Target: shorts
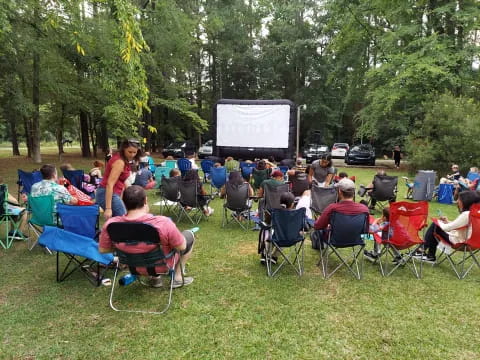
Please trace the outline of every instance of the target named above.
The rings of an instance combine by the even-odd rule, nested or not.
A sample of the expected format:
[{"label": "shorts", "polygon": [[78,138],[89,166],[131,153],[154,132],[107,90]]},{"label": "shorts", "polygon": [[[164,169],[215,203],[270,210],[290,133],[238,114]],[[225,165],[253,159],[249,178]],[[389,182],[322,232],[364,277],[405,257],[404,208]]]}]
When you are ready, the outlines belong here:
[{"label": "shorts", "polygon": [[[124,215],[127,213],[125,206],[122,199],[121,199],[119,195],[113,193],[112,198],[111,206],[112,208],[112,217]],[[101,187],[99,187],[96,191],[95,197],[96,201],[96,205],[97,204],[100,206],[105,210],[105,199],[106,189]]]},{"label": "shorts", "polygon": [[192,248],[195,241],[195,237],[193,232],[189,230],[186,230],[182,231],[182,235],[183,235],[186,241],[186,248],[182,251],[179,253],[182,255],[184,255],[190,252]]}]

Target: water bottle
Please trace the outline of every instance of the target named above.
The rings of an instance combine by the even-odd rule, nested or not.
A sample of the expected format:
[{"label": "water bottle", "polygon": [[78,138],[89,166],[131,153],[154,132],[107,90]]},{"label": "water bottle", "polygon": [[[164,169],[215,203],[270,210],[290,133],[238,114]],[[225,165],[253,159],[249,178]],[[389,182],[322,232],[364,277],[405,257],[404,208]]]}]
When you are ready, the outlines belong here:
[{"label": "water bottle", "polygon": [[199,231],[199,227],[193,227],[195,228],[191,228],[190,231],[193,233],[197,233],[195,232]]},{"label": "water bottle", "polygon": [[126,286],[134,282],[137,278],[137,276],[129,273],[125,275],[119,279],[119,284],[122,286]]}]

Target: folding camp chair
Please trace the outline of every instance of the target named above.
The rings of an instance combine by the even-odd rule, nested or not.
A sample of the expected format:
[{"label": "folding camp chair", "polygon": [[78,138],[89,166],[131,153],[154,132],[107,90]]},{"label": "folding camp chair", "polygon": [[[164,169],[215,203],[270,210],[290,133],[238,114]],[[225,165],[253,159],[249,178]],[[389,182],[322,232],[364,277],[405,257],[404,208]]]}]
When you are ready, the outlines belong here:
[{"label": "folding camp chair", "polygon": [[[400,267],[406,265],[411,269],[413,273],[417,278],[421,278],[423,265],[421,260],[417,260],[414,255],[424,244],[424,240],[420,237],[419,232],[426,227],[428,215],[428,202],[424,201],[414,203],[408,202],[395,202],[390,204],[389,226],[387,239],[385,240],[378,236],[374,236],[375,241],[382,246],[378,261],[380,266],[380,270],[383,276],[389,276]],[[388,265],[391,260],[396,261],[391,269],[388,269]],[[388,259],[390,254],[392,259]],[[402,253],[403,249],[407,251]]]},{"label": "folding camp chair", "polygon": [[185,158],[181,158],[177,160],[177,165],[181,173],[181,176],[184,177],[187,171],[192,169],[192,164],[189,159]]},{"label": "folding camp chair", "polygon": [[63,175],[70,183],[70,184],[83,191],[82,183],[84,178],[84,171],[82,170],[62,170]]},{"label": "folding camp chair", "polygon": [[213,168],[214,164],[213,160],[205,159],[201,161],[201,168],[203,172],[203,182],[206,183],[209,178],[210,180],[211,169]]},{"label": "folding camp chair", "polygon": [[154,173],[156,184],[156,186],[154,186],[158,189],[161,186],[163,177],[167,178],[171,175],[170,174],[171,169],[165,166],[159,166],[155,168],[155,173]]},{"label": "folding camp chair", "polygon": [[369,206],[372,210],[377,203],[381,209],[385,207],[386,203],[393,202],[396,200],[398,177],[396,176],[379,175],[375,175],[373,182],[373,190],[369,194]]},{"label": "folding camp chair", "polygon": [[160,190],[161,195],[162,199],[160,203],[160,210],[161,214],[164,214],[164,209],[178,217],[180,213],[179,204],[180,195],[179,188],[179,182],[181,182],[181,177],[175,177],[171,178],[163,177],[161,182],[162,184]]},{"label": "folding camp chair", "polygon": [[[304,226],[306,219],[305,208],[301,208],[296,210],[284,209],[272,209],[272,222],[270,226],[263,222],[259,238],[263,243],[259,243],[259,249],[262,251],[265,258],[268,276],[275,276],[284,265],[291,265],[300,277],[304,271]],[[277,259],[273,255],[279,254],[282,260],[277,263]],[[290,248],[289,252],[284,248]],[[278,264],[275,269],[274,264]]]},{"label": "folding camp chair", "polygon": [[26,196],[30,195],[31,188],[33,184],[42,181],[42,176],[40,171],[27,172],[22,170],[18,169],[18,182],[17,180],[18,187],[18,195],[17,199],[20,203],[21,198],[20,195],[23,194]]},{"label": "folding camp chair", "polygon": [[[211,171],[210,175],[211,183],[210,181],[211,189],[211,196],[217,195],[219,194],[219,190],[226,184],[227,180],[227,172],[225,167],[219,167],[217,168],[212,168]],[[215,188],[215,193],[214,191]]]},{"label": "folding camp chair", "polygon": [[[234,185],[227,182],[226,187],[226,193],[224,203],[222,223],[222,227],[234,221],[240,225],[245,230],[250,229],[251,222],[251,218],[250,214],[251,204],[249,200],[249,183],[244,183],[240,185]],[[246,224],[241,221],[241,217],[246,218],[248,224]],[[229,212],[231,213],[231,217],[228,216]]]},{"label": "folding camp chair", "polygon": [[163,164],[163,166],[164,166],[170,169],[170,170],[176,168],[177,166],[177,161],[175,160],[165,160]]},{"label": "folding camp chair", "polygon": [[[203,206],[207,205],[211,196],[205,195],[201,195],[197,192],[199,187],[197,181],[186,181],[182,180],[178,182],[180,197],[180,213],[178,217],[178,222],[185,216],[193,224],[198,224],[202,218],[208,219],[208,217],[204,214],[203,210]],[[206,204],[199,203],[199,198],[204,196]]]},{"label": "folding camp chair", "polygon": [[[265,215],[270,216],[273,209],[281,209],[280,199],[281,195],[285,192],[289,192],[289,184],[283,184],[273,185],[265,182],[264,186],[264,190],[263,199],[260,200],[259,207],[259,214],[264,222],[266,218]],[[266,222],[269,223],[269,221]]]},{"label": "folding camp chair", "polygon": [[[106,270],[106,266],[111,264],[113,260],[113,254],[100,254],[98,248],[98,244],[93,238],[77,234],[57,227],[45,226],[44,230],[39,238],[39,244],[53,251],[57,251],[56,258],[56,281],[61,282],[67,279],[75,272],[80,271],[93,285],[98,286],[100,285]],[[60,252],[67,257],[68,261],[63,270],[61,270],[60,259]],[[100,267],[101,263],[105,267]]]},{"label": "folding camp chair", "polygon": [[[28,243],[27,245],[30,251],[37,245],[39,236],[43,232],[44,226],[56,226],[55,211],[55,203],[53,195],[49,195],[45,196],[40,196],[36,197],[28,196],[28,207],[30,214],[30,218],[28,223],[29,227]],[[31,231],[35,234],[35,240],[33,235],[32,237]],[[51,253],[47,246],[47,251]]]},{"label": "folding camp chair", "polygon": [[255,191],[259,191],[258,190],[263,182],[263,181],[269,179],[270,169],[267,169],[259,170],[255,168],[252,168],[252,173],[251,173],[253,180],[253,187]]},{"label": "folding camp chair", "polygon": [[[322,271],[325,279],[330,277],[344,265],[357,279],[361,279],[363,272],[363,251],[365,246],[364,239],[365,235],[368,234],[368,224],[369,213],[364,213],[353,215],[349,215],[337,212],[333,212],[330,216],[330,228],[328,232],[328,240],[321,246],[320,255],[320,263],[322,267]],[[335,254],[340,262],[333,270],[329,272],[328,265],[328,261],[331,254]],[[351,248],[351,252],[348,257],[343,257],[341,249]]]},{"label": "folding camp chair", "polygon": [[3,224],[5,225],[5,240],[0,239],[0,245],[5,249],[10,248],[12,244],[14,239],[20,238],[26,241],[26,239],[19,229],[20,224],[23,216],[26,210],[19,208],[13,208],[9,206],[8,201],[8,188],[6,184],[0,184],[0,225]]},{"label": "folding camp chair", "polygon": [[250,181],[253,171],[254,168],[256,168],[256,164],[254,163],[240,162],[240,168],[242,175],[242,176],[246,181]]},{"label": "folding camp chair", "polygon": [[288,166],[280,165],[279,164],[278,168],[282,173],[284,176],[284,180],[286,181],[288,180],[288,176],[287,173],[289,169],[289,167]]},{"label": "folding camp chair", "polygon": [[[477,255],[480,250],[480,204],[474,204],[470,207],[469,216],[469,227],[471,227],[471,233],[469,237],[465,242],[453,244],[445,243],[441,237],[436,236],[438,240],[444,244],[443,249],[435,265],[439,265],[447,259],[459,280],[460,279],[464,279],[475,265],[480,269],[480,263]],[[460,260],[454,255],[458,253],[462,255]]]},{"label": "folding camp chair", "polygon": [[[107,231],[116,249],[115,252],[119,259],[116,267],[110,295],[110,307],[116,311],[137,312],[142,313],[161,314],[168,310],[171,303],[173,289],[175,270],[175,266],[179,260],[179,256],[176,250],[172,250],[168,255],[163,253],[158,232],[154,227],[148,224],[131,222],[126,223],[114,222],[107,225]],[[165,275],[170,278],[170,282],[168,298],[168,304],[160,311],[148,311],[140,310],[118,309],[113,302],[114,292],[116,285],[116,280],[120,264],[124,264],[128,266],[131,274],[136,275],[148,275],[152,276]],[[140,252],[138,246],[151,247],[154,250]]]},{"label": "folding camp chair", "polygon": [[321,187],[315,184],[312,184],[311,189],[311,202],[310,207],[315,217],[320,216],[327,206],[333,203],[336,203],[338,198],[338,193],[335,187]]}]

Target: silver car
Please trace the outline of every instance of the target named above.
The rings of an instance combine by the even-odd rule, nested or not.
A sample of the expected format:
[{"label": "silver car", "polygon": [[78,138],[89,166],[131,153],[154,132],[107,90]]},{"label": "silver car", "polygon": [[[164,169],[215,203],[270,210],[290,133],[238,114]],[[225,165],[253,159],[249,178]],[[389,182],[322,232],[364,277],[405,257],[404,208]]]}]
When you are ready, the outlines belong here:
[{"label": "silver car", "polygon": [[213,140],[209,140],[206,142],[199,148],[198,155],[199,158],[204,158],[212,155],[213,153]]}]

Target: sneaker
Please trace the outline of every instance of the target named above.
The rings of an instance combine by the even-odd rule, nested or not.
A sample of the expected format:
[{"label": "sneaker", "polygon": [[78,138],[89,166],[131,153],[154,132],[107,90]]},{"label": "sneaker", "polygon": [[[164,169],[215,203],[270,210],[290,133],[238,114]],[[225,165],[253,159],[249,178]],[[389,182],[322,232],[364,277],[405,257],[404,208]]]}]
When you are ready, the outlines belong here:
[{"label": "sneaker", "polygon": [[379,257],[379,255],[372,251],[364,250],[364,256],[370,261],[375,262]]},{"label": "sneaker", "polygon": [[158,288],[163,286],[163,283],[161,275],[157,276],[151,276],[149,279],[149,284],[151,287]]},{"label": "sneaker", "polygon": [[182,280],[173,280],[172,288],[178,288],[183,286],[187,286],[191,284],[193,282],[194,278],[192,277],[184,277],[182,283]]},{"label": "sneaker", "polygon": [[424,262],[434,264],[436,263],[436,257],[431,256],[427,255],[422,256],[420,259],[423,263]]},{"label": "sneaker", "polygon": [[210,207],[208,207],[205,212],[206,217],[207,216],[211,216],[214,212],[214,209]]}]

